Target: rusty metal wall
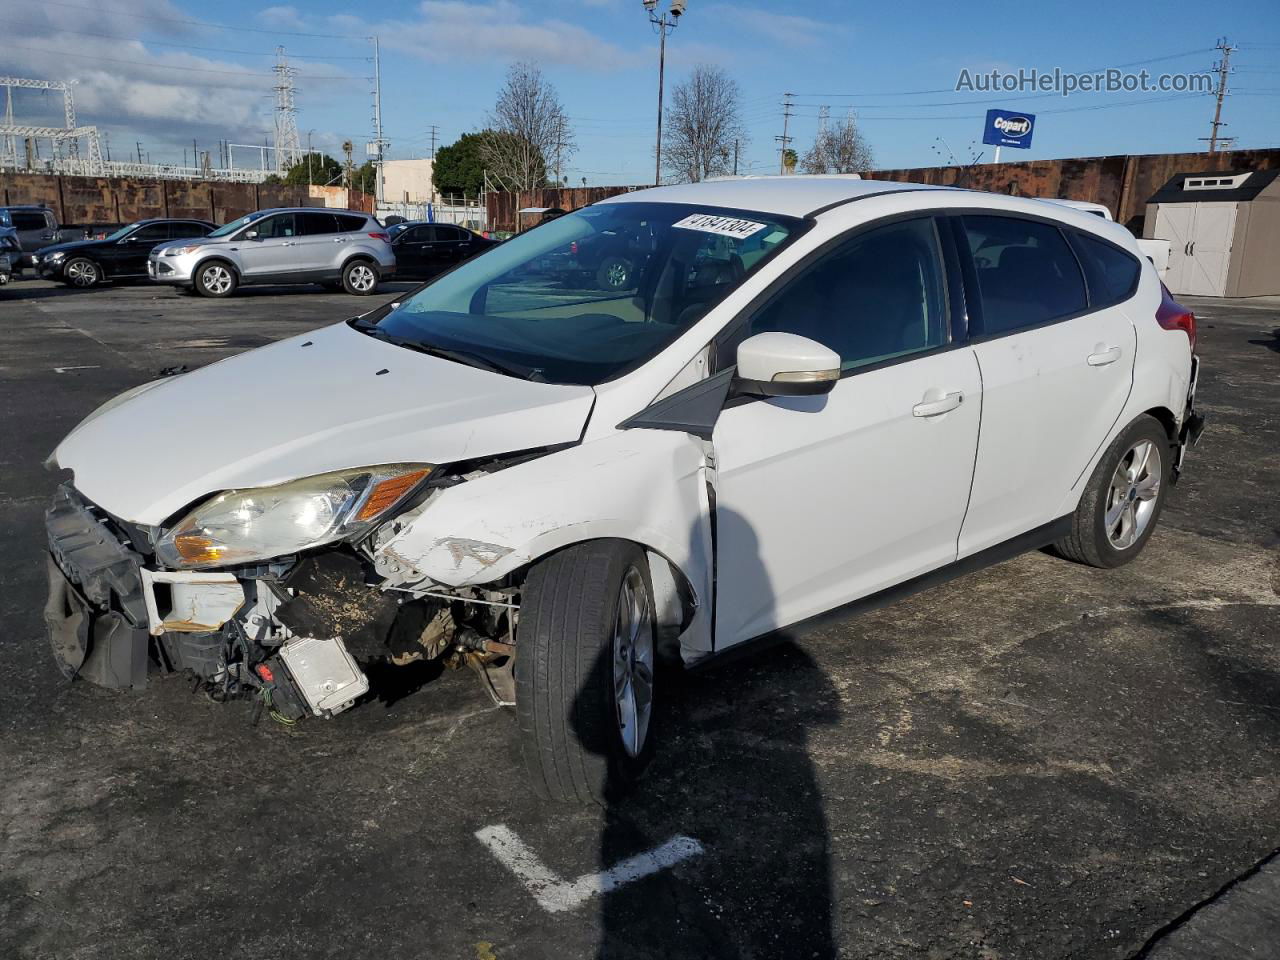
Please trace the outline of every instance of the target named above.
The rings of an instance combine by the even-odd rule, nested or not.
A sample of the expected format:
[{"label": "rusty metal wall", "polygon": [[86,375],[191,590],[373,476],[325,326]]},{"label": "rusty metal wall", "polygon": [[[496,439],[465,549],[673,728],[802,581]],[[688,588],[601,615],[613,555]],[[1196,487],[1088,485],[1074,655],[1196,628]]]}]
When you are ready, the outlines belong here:
[{"label": "rusty metal wall", "polygon": [[38,204],[50,207],[63,225],[86,227],[114,225],[151,217],[191,217],[224,223],[255,210],[273,206],[312,206],[323,203],[309,198],[307,186],[266,185],[136,178],[106,178],[0,173],[0,204]]},{"label": "rusty metal wall", "polygon": [[[1102,203],[1108,207],[1115,218],[1140,236],[1147,199],[1176,173],[1230,169],[1253,170],[1280,168],[1280,149],[1258,149],[1212,155],[1205,153],[1126,155],[976,165],[968,168],[954,166],[868,171],[862,175],[869,179],[948,185],[1022,196],[1063,198]],[[518,209],[530,207],[559,207],[568,211],[608,197],[644,187],[593,187],[522,191],[518,193],[490,193],[487,199],[489,225],[495,231],[516,231]],[[521,226],[530,227],[538,218],[526,215]]]},{"label": "rusty metal wall", "polygon": [[553,207],[571,211],[609,197],[644,188],[628,186],[601,186],[597,187],[555,188],[539,189],[515,192],[489,193],[486,200],[489,230],[511,232],[534,225],[539,220],[536,215],[517,216],[519,210],[531,207]]}]

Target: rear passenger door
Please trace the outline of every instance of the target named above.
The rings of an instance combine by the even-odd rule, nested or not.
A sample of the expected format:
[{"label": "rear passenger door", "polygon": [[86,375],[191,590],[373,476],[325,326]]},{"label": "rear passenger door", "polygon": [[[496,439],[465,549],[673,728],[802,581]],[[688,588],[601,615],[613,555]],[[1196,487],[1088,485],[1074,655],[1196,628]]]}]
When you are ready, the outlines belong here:
[{"label": "rear passenger door", "polygon": [[1053,222],[1018,216],[981,213],[951,218],[967,275],[971,338],[982,375],[982,419],[971,497],[958,545],[958,556],[964,557],[1055,520],[1073,510],[1086,469],[1120,414],[1131,389],[1136,336],[1132,322],[1118,304],[1136,291],[1138,264],[1118,247],[1093,240],[1133,261],[1130,289],[1103,293],[1101,276],[1096,279],[1092,306],[1084,272],[1066,232]]},{"label": "rear passenger door", "polygon": [[340,246],[345,242],[340,233],[335,215],[327,212],[316,211],[295,213],[299,235],[294,246],[295,269],[300,272],[322,271],[328,269],[336,270],[341,261]]}]

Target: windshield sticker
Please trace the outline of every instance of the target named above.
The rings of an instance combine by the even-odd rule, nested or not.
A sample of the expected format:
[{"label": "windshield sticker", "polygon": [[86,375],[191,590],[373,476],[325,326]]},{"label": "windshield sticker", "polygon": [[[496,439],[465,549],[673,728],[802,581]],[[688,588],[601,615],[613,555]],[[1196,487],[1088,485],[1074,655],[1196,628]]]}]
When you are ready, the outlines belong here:
[{"label": "windshield sticker", "polygon": [[675,223],[672,227],[699,231],[739,239],[744,239],[766,228],[766,224],[738,218],[705,214],[693,214]]}]

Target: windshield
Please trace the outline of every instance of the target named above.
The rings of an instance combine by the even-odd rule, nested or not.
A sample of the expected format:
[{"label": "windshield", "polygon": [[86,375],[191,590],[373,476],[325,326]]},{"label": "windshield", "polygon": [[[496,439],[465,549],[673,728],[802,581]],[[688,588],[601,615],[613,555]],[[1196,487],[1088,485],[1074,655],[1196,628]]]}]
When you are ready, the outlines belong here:
[{"label": "windshield", "polygon": [[265,212],[257,211],[246,215],[236,220],[222,226],[211,232],[207,236],[211,238],[223,237],[231,234],[259,218],[263,216]]},{"label": "windshield", "polygon": [[479,365],[549,382],[594,385],[618,375],[652,357],[702,317],[803,229],[803,221],[752,212],[679,204],[620,202],[595,205],[549,221],[468,261],[385,313],[354,324],[357,328],[408,347],[472,358]]},{"label": "windshield", "polygon": [[141,225],[140,223],[134,223],[125,226],[110,234],[103,239],[111,241],[122,239]]}]

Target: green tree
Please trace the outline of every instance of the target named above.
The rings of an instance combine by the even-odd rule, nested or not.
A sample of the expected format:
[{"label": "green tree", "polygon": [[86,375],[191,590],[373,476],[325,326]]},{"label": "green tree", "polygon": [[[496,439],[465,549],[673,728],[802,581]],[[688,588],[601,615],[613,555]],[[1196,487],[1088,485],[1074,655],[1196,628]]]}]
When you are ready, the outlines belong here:
[{"label": "green tree", "polygon": [[482,142],[487,132],[481,133],[464,134],[455,142],[438,150],[435,156],[432,177],[435,188],[442,196],[465,196],[471,198],[478,197],[484,188],[484,168],[481,156]]},{"label": "green tree", "polygon": [[326,154],[315,153],[305,157],[287,171],[284,177],[284,183],[292,185],[337,185],[341,184],[342,167],[339,161]]},{"label": "green tree", "polygon": [[357,190],[369,195],[375,195],[377,175],[373,161],[367,161],[353,172],[353,178],[352,187]]}]

